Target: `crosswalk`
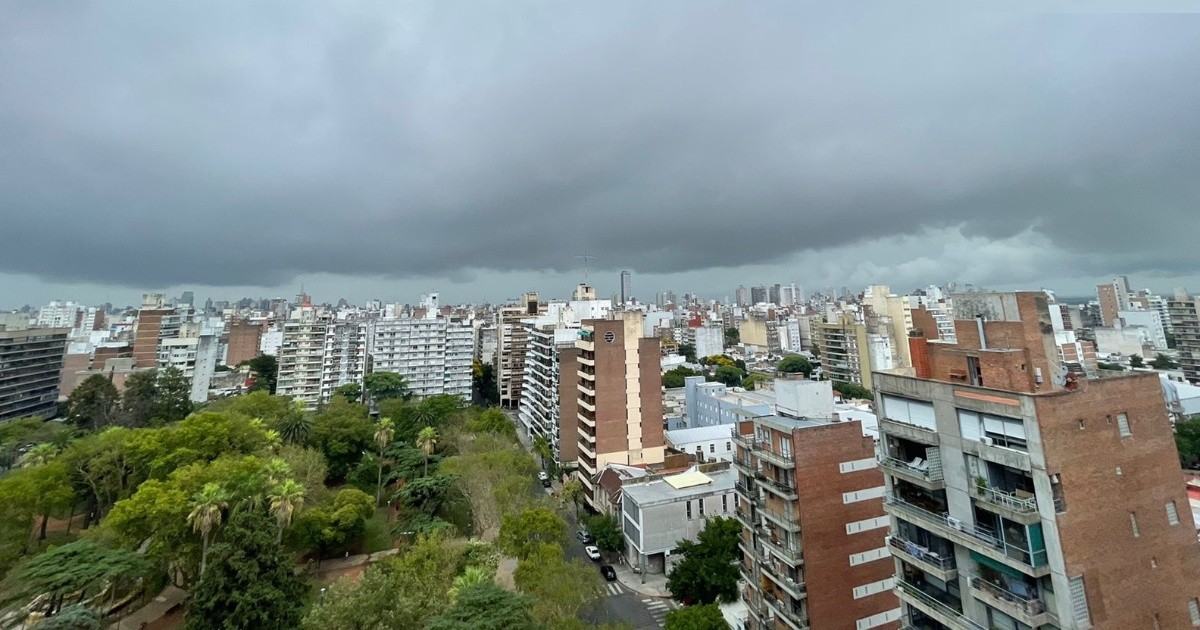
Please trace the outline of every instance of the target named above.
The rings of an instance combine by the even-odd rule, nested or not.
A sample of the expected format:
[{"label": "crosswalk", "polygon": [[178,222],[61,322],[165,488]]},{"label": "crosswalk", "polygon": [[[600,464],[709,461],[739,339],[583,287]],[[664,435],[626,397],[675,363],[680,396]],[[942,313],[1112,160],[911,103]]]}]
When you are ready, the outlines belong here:
[{"label": "crosswalk", "polygon": [[625,590],[623,588],[620,584],[615,582],[607,583],[607,589],[610,595],[614,596],[622,594]]},{"label": "crosswalk", "polygon": [[641,601],[647,608],[654,620],[660,627],[665,626],[665,620],[667,615],[670,611],[678,608],[680,606],[675,601],[667,599],[649,598],[643,598]]}]

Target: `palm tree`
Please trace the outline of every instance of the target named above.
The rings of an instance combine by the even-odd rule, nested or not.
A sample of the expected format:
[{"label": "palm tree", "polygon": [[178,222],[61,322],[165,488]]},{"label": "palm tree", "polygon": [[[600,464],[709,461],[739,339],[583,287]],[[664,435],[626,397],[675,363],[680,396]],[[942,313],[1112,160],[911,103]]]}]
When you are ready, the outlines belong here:
[{"label": "palm tree", "polygon": [[296,411],[292,413],[286,414],[277,421],[277,429],[282,440],[290,444],[303,445],[307,443],[312,431],[313,422],[310,416],[300,411]]},{"label": "palm tree", "polygon": [[382,493],[382,479],[383,457],[385,448],[392,442],[395,432],[393,421],[389,418],[382,418],[379,422],[378,427],[374,435],[374,439],[379,449],[377,488],[376,505],[378,506],[380,502]]},{"label": "palm tree", "polygon": [[53,443],[39,443],[33,447],[20,458],[20,465],[23,467],[32,467],[41,465],[47,463],[57,455],[58,449]]},{"label": "palm tree", "polygon": [[207,483],[200,492],[193,497],[192,510],[188,516],[188,520],[194,531],[202,535],[202,553],[200,573],[204,572],[212,531],[222,523],[222,510],[227,507],[227,495],[221,486],[216,483]]},{"label": "palm tree", "polygon": [[458,594],[469,587],[484,583],[491,582],[492,578],[489,571],[481,567],[472,566],[468,566],[461,575],[454,578],[451,589],[449,589],[448,596],[452,605],[456,601]]},{"label": "palm tree", "polygon": [[424,455],[424,476],[428,477],[428,460],[434,449],[437,443],[438,436],[436,431],[433,427],[427,426],[420,430],[417,440],[417,444],[421,449]]},{"label": "palm tree", "polygon": [[293,479],[286,479],[275,485],[269,497],[271,513],[275,516],[279,526],[278,541],[282,540],[283,532],[290,523],[296,511],[300,509],[303,504],[305,491],[304,487]]}]

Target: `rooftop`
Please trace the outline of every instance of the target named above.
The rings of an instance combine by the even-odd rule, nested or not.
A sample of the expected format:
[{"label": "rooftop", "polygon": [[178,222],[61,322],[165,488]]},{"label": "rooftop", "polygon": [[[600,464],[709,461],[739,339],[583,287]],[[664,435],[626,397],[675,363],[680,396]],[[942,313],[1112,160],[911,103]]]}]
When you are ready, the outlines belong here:
[{"label": "rooftop", "polygon": [[722,425],[704,426],[684,429],[670,430],[665,432],[665,436],[668,441],[673,444],[677,444],[701,441],[705,441],[727,439],[731,437],[733,425]]},{"label": "rooftop", "polygon": [[644,480],[630,481],[623,486],[622,493],[638,505],[644,506],[681,501],[707,495],[727,493],[733,490],[737,480],[737,472],[726,464],[696,466],[681,474],[656,476]]}]

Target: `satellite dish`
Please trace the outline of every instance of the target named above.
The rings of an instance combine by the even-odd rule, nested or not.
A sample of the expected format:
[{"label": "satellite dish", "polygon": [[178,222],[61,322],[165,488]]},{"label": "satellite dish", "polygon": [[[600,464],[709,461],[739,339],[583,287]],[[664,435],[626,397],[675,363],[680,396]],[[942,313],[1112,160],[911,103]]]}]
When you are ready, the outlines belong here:
[{"label": "satellite dish", "polygon": [[1060,366],[1058,373],[1054,374],[1053,381],[1055,386],[1062,387],[1066,385],[1067,380],[1067,376],[1069,372],[1068,368],[1065,366]]}]

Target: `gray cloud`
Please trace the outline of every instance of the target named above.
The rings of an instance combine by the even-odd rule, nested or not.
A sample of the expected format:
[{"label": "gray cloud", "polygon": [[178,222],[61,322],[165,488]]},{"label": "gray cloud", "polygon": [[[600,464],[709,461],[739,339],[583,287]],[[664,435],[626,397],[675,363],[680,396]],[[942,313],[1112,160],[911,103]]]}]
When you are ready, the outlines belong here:
[{"label": "gray cloud", "polygon": [[[1193,16],[915,13],[881,4],[868,13],[787,4],[605,3],[596,6],[426,3],[315,4],[283,2],[195,6],[36,3],[0,5],[0,272],[35,275],[46,281],[127,286],[279,286],[313,273],[386,280],[469,282],[472,274],[564,272],[584,250],[602,255],[598,265],[666,279],[704,270],[714,279],[753,266],[819,265],[821,278],[859,279],[868,268],[901,279],[942,269],[941,279],[963,268],[949,233],[987,257],[978,272],[997,284],[1024,281],[1052,258],[1055,279],[1126,272],[1180,276],[1200,273],[1193,242],[1200,231],[1200,83],[1200,21]],[[905,237],[911,250],[864,267],[863,257]]]}]

